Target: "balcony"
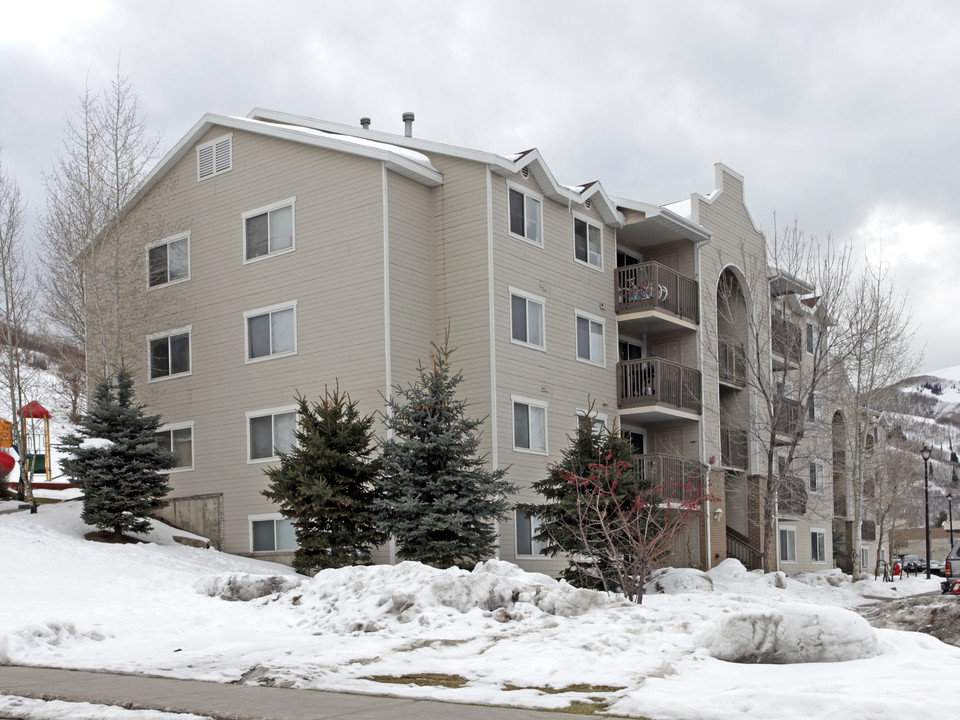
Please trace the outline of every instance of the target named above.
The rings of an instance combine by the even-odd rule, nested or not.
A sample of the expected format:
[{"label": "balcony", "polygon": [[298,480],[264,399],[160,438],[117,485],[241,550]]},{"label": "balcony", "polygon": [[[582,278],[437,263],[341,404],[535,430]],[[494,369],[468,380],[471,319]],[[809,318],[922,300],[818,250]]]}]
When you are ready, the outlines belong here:
[{"label": "balcony", "polygon": [[783,318],[773,315],[771,322],[771,348],[773,355],[781,359],[786,366],[796,367],[800,361],[803,344],[803,337],[801,328]]},{"label": "balcony", "polygon": [[650,483],[657,488],[664,501],[678,503],[691,499],[694,492],[703,488],[708,468],[697,461],[676,456],[660,454],[633,455],[635,469],[641,481]]},{"label": "balcony", "polygon": [[801,406],[799,401],[786,398],[775,399],[775,409],[774,426],[776,435],[786,439],[791,440],[799,434],[800,430],[801,410]]},{"label": "balcony", "polygon": [[741,388],[746,387],[747,370],[745,353],[742,345],[736,345],[721,339],[718,342],[719,378],[721,383]]},{"label": "balcony", "polygon": [[698,283],[656,262],[648,262],[617,268],[617,302],[616,309],[621,321],[634,321],[637,325],[636,332],[659,331],[684,327],[695,330],[699,320],[699,294]]},{"label": "balcony", "polygon": [[836,496],[834,499],[834,517],[839,518],[845,518],[847,514],[847,496]]},{"label": "balcony", "polygon": [[797,476],[788,475],[782,478],[778,493],[778,506],[780,515],[797,516],[802,516],[806,513],[807,497],[807,491],[803,479]]},{"label": "balcony", "polygon": [[635,359],[617,363],[618,405],[622,414],[641,415],[653,420],[683,418],[693,419],[700,414],[702,406],[702,385],[700,371],[658,358]]},{"label": "balcony", "polygon": [[725,427],[721,426],[720,430],[721,466],[747,470],[748,448],[748,440],[746,430]]}]

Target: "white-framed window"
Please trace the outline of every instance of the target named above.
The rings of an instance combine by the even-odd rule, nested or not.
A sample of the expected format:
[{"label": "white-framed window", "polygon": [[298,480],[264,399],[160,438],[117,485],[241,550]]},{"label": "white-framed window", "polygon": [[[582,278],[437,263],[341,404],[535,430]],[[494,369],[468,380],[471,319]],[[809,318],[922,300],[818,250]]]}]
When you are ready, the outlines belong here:
[{"label": "white-framed window", "polygon": [[165,238],[147,246],[147,259],[148,289],[182,282],[190,279],[189,246],[190,233],[186,232]]},{"label": "white-framed window", "polygon": [[297,350],[296,325],[296,313],[297,301],[290,302],[244,312],[246,357],[247,363],[296,354]]},{"label": "white-framed window", "polygon": [[250,262],[270,256],[293,251],[295,247],[295,214],[294,209],[296,197],[286,199],[274,204],[243,213],[244,262]]},{"label": "white-framed window", "polygon": [[523,452],[530,452],[540,454],[547,454],[547,403],[519,396],[511,396],[513,408],[513,425],[514,449]]},{"label": "white-framed window", "polygon": [[602,437],[607,431],[607,427],[608,415],[604,413],[600,413],[595,410],[591,413],[584,409],[577,408],[576,411],[578,426],[583,425],[589,421],[593,433],[598,437]]},{"label": "white-framed window", "polygon": [[288,453],[294,447],[296,440],[297,417],[296,406],[286,407],[246,412],[248,447],[248,462],[260,462],[277,460],[277,452]]},{"label": "white-framed window", "polygon": [[298,546],[293,519],[284,518],[277,513],[255,515],[247,516],[250,524],[250,552],[272,552],[290,550],[296,550]]},{"label": "white-framed window", "polygon": [[192,366],[191,355],[191,339],[192,325],[147,336],[148,352],[149,382],[163,380],[190,375]]},{"label": "white-framed window", "polygon": [[815,351],[816,341],[816,330],[813,324],[807,322],[806,327],[806,352],[811,355],[813,355]]},{"label": "white-framed window", "polygon": [[811,529],[810,533],[811,545],[811,561],[814,563],[826,563],[826,532],[822,529]]},{"label": "white-framed window", "polygon": [[869,558],[869,548],[865,546],[861,546],[861,567],[866,569],[870,567]]},{"label": "white-framed window", "polygon": [[232,170],[232,132],[197,146],[198,182]]},{"label": "white-framed window", "polygon": [[578,360],[605,367],[604,336],[605,319],[579,310],[575,310],[576,328],[576,348]]},{"label": "white-framed window", "polygon": [[574,238],[575,260],[601,270],[603,266],[602,247],[602,230],[600,226],[588,220],[578,217],[574,217]]},{"label": "white-framed window", "polygon": [[824,477],[822,464],[815,462],[811,462],[809,466],[809,473],[810,481],[809,490],[814,493],[821,493],[824,488]]},{"label": "white-framed window", "polygon": [[545,350],[545,301],[543,297],[510,287],[511,337],[511,342],[542,350]]},{"label": "white-framed window", "polygon": [[781,562],[788,563],[797,563],[796,548],[796,528],[781,526],[779,529],[779,558]]},{"label": "white-framed window", "polygon": [[807,411],[808,419],[812,421],[818,421],[822,418],[821,401],[819,393],[812,393],[809,399]]},{"label": "white-framed window", "polygon": [[193,442],[194,432],[194,421],[182,423],[171,423],[161,426],[156,434],[157,442],[165,449],[173,453],[175,457],[174,467],[163,472],[175,472],[192,470],[194,466]]},{"label": "white-framed window", "polygon": [[508,185],[508,196],[509,230],[510,234],[542,247],[543,243],[542,232],[542,199],[529,191],[519,186]]},{"label": "white-framed window", "polygon": [[534,538],[541,528],[541,521],[539,517],[529,515],[518,510],[515,514],[516,530],[516,555],[521,556],[546,557],[540,554],[547,544]]}]

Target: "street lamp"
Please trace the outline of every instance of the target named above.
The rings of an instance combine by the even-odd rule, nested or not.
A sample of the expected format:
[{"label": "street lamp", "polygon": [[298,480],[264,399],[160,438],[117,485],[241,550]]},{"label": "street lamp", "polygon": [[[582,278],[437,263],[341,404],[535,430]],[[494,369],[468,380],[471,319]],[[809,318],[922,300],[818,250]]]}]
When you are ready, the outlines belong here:
[{"label": "street lamp", "polygon": [[948,504],[948,514],[949,530],[950,544],[951,552],[954,544],[952,522],[952,503],[953,497],[952,493],[948,493],[946,497]]},{"label": "street lamp", "polygon": [[930,537],[929,514],[928,471],[929,461],[932,451],[930,447],[925,444],[921,451],[921,454],[924,461],[924,499],[925,521],[926,559],[926,578],[930,580]]}]

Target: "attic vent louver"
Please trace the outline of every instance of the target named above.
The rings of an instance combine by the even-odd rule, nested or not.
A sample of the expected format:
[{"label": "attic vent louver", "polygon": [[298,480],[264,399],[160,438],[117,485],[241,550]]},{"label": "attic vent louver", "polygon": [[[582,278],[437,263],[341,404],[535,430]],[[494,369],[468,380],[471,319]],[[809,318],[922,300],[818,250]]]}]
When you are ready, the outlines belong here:
[{"label": "attic vent louver", "polygon": [[197,146],[198,176],[199,181],[230,171],[232,167],[232,134],[228,134],[201,145]]},{"label": "attic vent louver", "polygon": [[592,201],[589,199],[584,202],[584,207],[588,210],[592,208]]},{"label": "attic vent louver", "polygon": [[529,178],[530,172],[528,167],[524,167],[521,171],[521,174],[524,179]]}]

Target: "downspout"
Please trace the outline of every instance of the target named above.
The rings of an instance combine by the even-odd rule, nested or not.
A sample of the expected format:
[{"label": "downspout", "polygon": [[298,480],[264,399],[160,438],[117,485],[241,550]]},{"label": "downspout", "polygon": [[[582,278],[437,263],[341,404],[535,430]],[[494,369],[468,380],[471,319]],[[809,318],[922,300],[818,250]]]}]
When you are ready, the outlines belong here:
[{"label": "downspout", "polygon": [[[488,291],[490,387],[490,400],[491,404],[490,419],[490,427],[492,443],[491,452],[491,460],[493,472],[499,469],[498,446],[496,350],[495,317],[494,249],[493,214],[493,198],[492,179],[490,167],[486,166],[486,215]],[[496,539],[495,558],[499,560],[501,556],[501,531],[500,520],[494,519],[494,531]]]},{"label": "downspout", "polygon": [[[391,335],[390,290],[389,221],[388,171],[384,162],[381,166],[382,188],[382,217],[383,239],[383,280],[384,302],[384,336],[385,358],[385,400],[389,403],[392,397],[392,358]],[[391,537],[388,544],[389,550],[389,561],[391,565],[396,565],[396,545],[395,538]],[[393,439],[393,430],[387,427],[387,440]]]},{"label": "downspout", "polygon": [[[496,305],[494,295],[495,288],[493,278],[493,181],[488,164],[487,169],[487,310],[489,317],[490,339],[490,434],[491,440],[490,459],[494,472],[500,468],[499,445],[497,441],[497,340],[495,320]],[[493,532],[497,539],[496,550],[493,557],[500,560],[500,521],[494,518],[493,525]]]}]

